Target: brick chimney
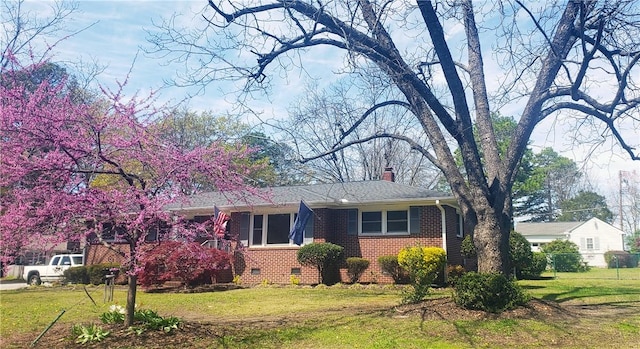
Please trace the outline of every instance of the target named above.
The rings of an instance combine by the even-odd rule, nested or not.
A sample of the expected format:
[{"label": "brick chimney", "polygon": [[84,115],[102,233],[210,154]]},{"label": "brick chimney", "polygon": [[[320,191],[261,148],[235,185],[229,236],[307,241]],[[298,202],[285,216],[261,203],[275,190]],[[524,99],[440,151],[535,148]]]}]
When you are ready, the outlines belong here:
[{"label": "brick chimney", "polygon": [[382,180],[393,182],[395,182],[395,174],[393,171],[393,167],[385,167],[385,169],[382,175]]}]

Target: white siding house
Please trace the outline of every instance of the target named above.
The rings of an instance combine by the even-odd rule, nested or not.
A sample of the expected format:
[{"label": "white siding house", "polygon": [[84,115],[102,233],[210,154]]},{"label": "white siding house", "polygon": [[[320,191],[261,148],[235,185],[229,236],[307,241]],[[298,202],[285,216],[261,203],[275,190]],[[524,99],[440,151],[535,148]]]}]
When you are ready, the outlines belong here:
[{"label": "white siding house", "polygon": [[621,230],[597,218],[592,218],[585,222],[562,222],[540,223],[517,223],[515,229],[519,233],[523,235],[531,244],[532,251],[540,251],[540,247],[556,239],[563,239],[571,241],[578,245],[583,259],[588,265],[596,267],[606,267],[606,263],[604,257],[605,252],[614,250],[619,251],[623,250],[623,246],[624,232]]}]

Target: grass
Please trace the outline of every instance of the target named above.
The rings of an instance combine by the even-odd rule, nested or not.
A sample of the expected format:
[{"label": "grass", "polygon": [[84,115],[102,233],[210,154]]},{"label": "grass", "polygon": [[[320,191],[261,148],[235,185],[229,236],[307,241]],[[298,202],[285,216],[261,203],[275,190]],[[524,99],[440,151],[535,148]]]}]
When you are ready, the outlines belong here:
[{"label": "grass", "polygon": [[[640,301],[640,278],[636,280],[632,279],[625,279],[621,280],[593,277],[602,275],[602,271],[607,269],[594,269],[585,273],[559,273],[555,279],[545,280],[524,280],[519,282],[533,297],[560,302],[572,301],[585,304],[609,304],[633,302]],[[635,269],[623,269],[631,274],[635,272],[639,272],[640,268]],[[547,273],[542,277],[551,277],[553,274]]]},{"label": "grass", "polygon": [[[320,288],[266,287],[210,293],[176,294],[138,292],[138,307],[157,310],[162,316],[178,316],[188,321],[213,323],[212,330],[216,335],[196,338],[188,345],[203,348],[468,348],[486,347],[523,348],[548,347],[579,348],[617,348],[634,347],[640,340],[640,280],[623,280],[584,278],[585,272],[571,277],[567,275],[553,279],[520,281],[521,285],[537,298],[586,309],[588,316],[557,318],[534,318],[424,319],[419,313],[405,314],[394,310],[401,298],[399,290],[390,287],[362,288]],[[98,318],[112,303],[102,304],[104,288],[89,286],[86,288],[98,304],[92,304],[82,287],[34,287],[23,290],[1,292],[0,297],[0,346],[10,348],[25,347],[65,308],[65,313],[55,327],[70,329],[73,324],[96,322]],[[123,305],[126,299],[125,288],[117,288],[114,294],[114,303]],[[434,292],[434,297],[448,296],[450,289]],[[132,344],[129,348],[144,348]]]}]

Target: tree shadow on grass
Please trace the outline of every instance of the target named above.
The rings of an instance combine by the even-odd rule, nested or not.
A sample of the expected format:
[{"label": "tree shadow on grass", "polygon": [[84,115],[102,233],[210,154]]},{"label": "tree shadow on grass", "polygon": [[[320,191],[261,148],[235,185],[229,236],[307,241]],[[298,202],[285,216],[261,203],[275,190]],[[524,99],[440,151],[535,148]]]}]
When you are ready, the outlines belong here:
[{"label": "tree shadow on grass", "polygon": [[[594,297],[623,296],[627,298],[631,295],[638,295],[638,303],[640,303],[640,290],[631,290],[628,288],[604,288],[582,287],[575,287],[562,292],[546,294],[541,298],[548,301],[552,301],[560,303],[564,303],[580,299],[586,299]],[[628,303],[633,301],[623,302]],[[602,304],[608,303],[607,301]]]}]

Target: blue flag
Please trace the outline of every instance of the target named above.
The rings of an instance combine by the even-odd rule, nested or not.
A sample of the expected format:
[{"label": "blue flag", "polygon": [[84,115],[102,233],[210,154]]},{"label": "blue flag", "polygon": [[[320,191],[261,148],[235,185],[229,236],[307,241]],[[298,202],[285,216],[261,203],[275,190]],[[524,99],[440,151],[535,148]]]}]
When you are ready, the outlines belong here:
[{"label": "blue flag", "polygon": [[298,214],[295,220],[294,225],[290,232],[289,237],[298,246],[302,245],[304,238],[304,230],[309,218],[312,216],[313,211],[301,200],[299,208]]}]

